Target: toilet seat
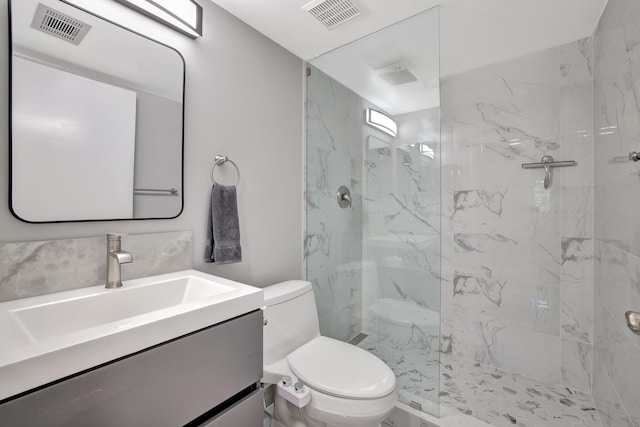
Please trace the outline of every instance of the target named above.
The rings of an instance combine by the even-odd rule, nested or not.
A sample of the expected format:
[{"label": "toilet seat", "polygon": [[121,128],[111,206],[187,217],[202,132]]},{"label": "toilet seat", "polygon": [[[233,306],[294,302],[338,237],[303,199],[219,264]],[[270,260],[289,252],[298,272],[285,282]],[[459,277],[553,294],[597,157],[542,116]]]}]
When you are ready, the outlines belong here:
[{"label": "toilet seat", "polygon": [[394,373],[382,360],[360,348],[350,344],[327,337],[320,336],[308,342],[287,356],[287,361],[291,370],[301,381],[315,391],[339,398],[359,400],[374,399],[380,399],[393,393],[397,387]]}]

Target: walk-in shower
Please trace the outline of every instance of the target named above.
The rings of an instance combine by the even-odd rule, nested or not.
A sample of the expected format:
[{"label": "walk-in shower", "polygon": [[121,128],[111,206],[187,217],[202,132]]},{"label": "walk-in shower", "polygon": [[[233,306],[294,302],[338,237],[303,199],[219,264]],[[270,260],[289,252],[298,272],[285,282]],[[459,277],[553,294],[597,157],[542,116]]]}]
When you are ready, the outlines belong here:
[{"label": "walk-in shower", "polygon": [[[594,63],[591,37],[446,76],[439,76],[439,10],[434,8],[316,58],[308,64],[306,110],[306,273],[316,292],[322,334],[349,341],[376,354],[395,370],[402,404],[439,417],[453,411],[470,415],[497,426],[547,427],[600,426],[598,410],[592,398],[594,351],[598,330],[594,334],[593,163],[593,107]],[[387,124],[371,123],[371,113]],[[342,200],[348,189],[349,206]]]}]

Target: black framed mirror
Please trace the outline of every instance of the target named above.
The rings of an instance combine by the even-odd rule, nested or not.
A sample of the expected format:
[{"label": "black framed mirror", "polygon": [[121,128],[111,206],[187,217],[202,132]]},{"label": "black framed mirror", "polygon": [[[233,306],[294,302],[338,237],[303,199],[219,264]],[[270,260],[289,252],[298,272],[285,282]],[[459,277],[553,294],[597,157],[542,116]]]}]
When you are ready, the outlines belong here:
[{"label": "black framed mirror", "polygon": [[185,65],[182,56],[174,49],[58,0],[9,0],[11,50],[10,55],[11,136],[10,149],[10,210],[21,221],[37,223],[56,222],[176,218],[183,210],[183,142]]}]

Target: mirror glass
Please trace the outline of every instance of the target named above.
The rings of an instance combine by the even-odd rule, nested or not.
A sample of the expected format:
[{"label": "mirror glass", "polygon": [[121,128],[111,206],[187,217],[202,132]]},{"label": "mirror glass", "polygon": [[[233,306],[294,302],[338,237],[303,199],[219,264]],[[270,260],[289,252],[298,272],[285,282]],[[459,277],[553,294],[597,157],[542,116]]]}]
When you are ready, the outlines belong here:
[{"label": "mirror glass", "polygon": [[10,5],[11,27],[11,187],[10,208],[15,217],[28,222],[49,222],[94,220],[172,218],[181,214],[183,203],[183,117],[184,61],[176,50],[57,0],[11,0]]}]

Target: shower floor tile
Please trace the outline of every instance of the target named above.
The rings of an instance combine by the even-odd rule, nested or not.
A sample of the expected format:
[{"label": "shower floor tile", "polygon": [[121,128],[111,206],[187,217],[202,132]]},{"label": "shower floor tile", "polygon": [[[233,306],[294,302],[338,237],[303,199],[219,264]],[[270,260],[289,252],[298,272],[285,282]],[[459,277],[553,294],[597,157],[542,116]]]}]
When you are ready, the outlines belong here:
[{"label": "shower floor tile", "polygon": [[393,371],[396,377],[399,393],[399,399],[403,402],[409,404],[413,401],[422,405],[423,409],[431,413],[435,412],[427,407],[434,406],[437,413],[437,405],[433,403],[437,401],[439,390],[439,353],[427,345],[416,346],[412,343],[404,345],[385,337],[381,337],[371,334],[356,345],[374,354],[387,363]]},{"label": "shower floor tile", "polygon": [[595,405],[590,395],[572,390],[563,386],[544,383],[519,375],[510,373],[469,361],[465,361],[446,355],[442,355],[440,402],[444,405],[499,427],[515,426],[528,427],[602,427],[595,409]]},{"label": "shower floor tile", "polygon": [[[428,346],[421,348],[400,345],[396,342],[387,338],[370,335],[357,345],[371,352],[386,362],[396,374],[401,402],[407,403],[415,402],[421,404],[424,411],[434,414],[438,412],[437,400],[440,396],[440,413],[449,408],[499,427],[602,427],[595,409],[595,405],[590,395],[572,390],[562,386],[544,383],[526,377],[446,355],[439,355]],[[438,355],[442,360],[439,364]]]}]

